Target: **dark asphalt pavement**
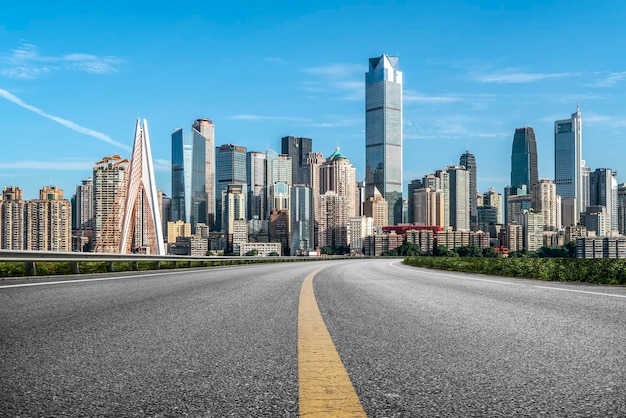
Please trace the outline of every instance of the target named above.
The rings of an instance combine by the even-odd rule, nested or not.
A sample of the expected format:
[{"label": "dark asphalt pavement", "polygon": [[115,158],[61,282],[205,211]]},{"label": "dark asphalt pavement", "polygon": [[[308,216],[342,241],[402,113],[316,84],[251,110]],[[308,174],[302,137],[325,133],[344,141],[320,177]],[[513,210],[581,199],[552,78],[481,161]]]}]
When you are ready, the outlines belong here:
[{"label": "dark asphalt pavement", "polygon": [[297,314],[299,294],[303,279],[313,270],[325,266],[313,282],[318,305],[368,417],[511,416],[626,417],[626,288],[554,283],[415,269],[389,259],[301,263],[285,263],[144,274],[113,280],[63,283],[29,287],[1,288],[11,281],[0,282],[0,416],[106,416],[115,417],[138,416],[298,416]]}]

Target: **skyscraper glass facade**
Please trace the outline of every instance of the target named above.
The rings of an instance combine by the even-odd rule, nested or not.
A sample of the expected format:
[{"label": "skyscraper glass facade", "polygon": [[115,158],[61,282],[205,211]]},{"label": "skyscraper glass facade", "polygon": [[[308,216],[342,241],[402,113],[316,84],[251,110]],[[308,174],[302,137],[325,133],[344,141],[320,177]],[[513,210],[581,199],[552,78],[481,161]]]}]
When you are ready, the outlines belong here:
[{"label": "skyscraper glass facade", "polygon": [[532,127],[522,127],[515,130],[512,148],[511,161],[511,179],[510,185],[515,188],[521,188],[524,184],[529,191],[533,185],[538,183],[538,177],[537,154],[535,134]]},{"label": "skyscraper glass facade", "polygon": [[290,157],[292,165],[292,184],[307,184],[306,173],[305,167],[308,154],[312,152],[312,140],[308,138],[303,138],[291,136],[281,138],[281,153]]},{"label": "skyscraper glass facade", "polygon": [[[243,185],[245,190],[247,183],[247,172],[246,168],[247,154],[247,148],[238,145],[226,144],[216,148],[215,156],[216,166],[216,194],[222,197],[222,191],[226,191],[229,184],[236,184]],[[222,204],[221,199],[217,199],[216,204],[216,215],[215,230],[222,231]],[[247,189],[243,192],[247,195]]]},{"label": "skyscraper glass facade", "polygon": [[555,121],[555,181],[557,193],[564,199],[569,198],[576,198],[576,217],[586,209],[582,207],[583,202],[582,167],[582,119],[580,110],[578,107],[576,112],[572,114],[570,119]]},{"label": "skyscraper glass facade", "polygon": [[388,203],[388,223],[392,225],[402,222],[402,72],[398,70],[398,57],[383,55],[369,60],[369,71],[365,74],[366,88],[366,185],[370,196],[374,194],[374,186],[378,189]]}]

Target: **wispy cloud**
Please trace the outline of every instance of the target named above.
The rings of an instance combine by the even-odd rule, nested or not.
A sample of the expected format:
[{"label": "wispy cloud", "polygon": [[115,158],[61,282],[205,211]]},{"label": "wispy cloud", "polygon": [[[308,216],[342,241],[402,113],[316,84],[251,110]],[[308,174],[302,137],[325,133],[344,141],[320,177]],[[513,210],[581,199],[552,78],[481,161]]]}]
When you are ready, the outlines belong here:
[{"label": "wispy cloud", "polygon": [[492,131],[484,131],[472,129],[467,121],[451,118],[453,119],[440,119],[431,121],[425,124],[416,125],[409,123],[405,123],[405,127],[403,135],[404,139],[411,140],[427,140],[434,139],[439,140],[495,139],[508,138],[508,134],[502,132]]},{"label": "wispy cloud", "polygon": [[171,161],[169,161],[165,159],[154,159],[154,167],[155,171],[162,172],[169,172],[171,169]]},{"label": "wispy cloud", "polygon": [[307,118],[287,116],[276,116],[266,115],[244,114],[240,114],[238,115],[234,115],[229,118],[236,120],[255,121],[264,121],[262,120],[269,121],[267,120],[276,121],[280,121],[303,122],[311,122],[311,119]]},{"label": "wispy cloud", "polygon": [[626,127],[626,117],[618,117],[606,115],[583,115],[583,123],[594,126],[599,125],[603,125],[607,127],[614,128],[622,128]]},{"label": "wispy cloud", "polygon": [[614,72],[603,78],[592,83],[588,84],[588,86],[593,87],[610,87],[614,85],[620,81],[626,78],[626,71],[622,72]]},{"label": "wispy cloud", "polygon": [[362,80],[365,70],[362,65],[345,63],[336,63],[322,66],[303,68],[299,71],[312,76],[313,80],[305,80],[300,84],[299,89],[312,92],[323,93],[339,94],[338,99],[343,100],[354,101],[363,100],[364,96],[364,85]]},{"label": "wispy cloud", "polygon": [[46,75],[54,71],[69,70],[73,70],[95,74],[103,74],[115,72],[123,61],[122,59],[111,56],[99,56],[81,53],[72,53],[60,56],[49,56],[41,55],[38,50],[34,45],[25,43],[18,48],[12,51],[7,55],[0,55],[0,74],[9,78],[28,79],[35,79]]},{"label": "wispy cloud", "polygon": [[436,104],[444,104],[458,102],[465,100],[462,96],[454,95],[449,95],[445,94],[441,95],[431,95],[423,94],[413,91],[409,90],[405,90],[403,94],[403,103],[413,103]]},{"label": "wispy cloud", "polygon": [[265,57],[264,60],[266,62],[279,64],[283,64],[287,62],[283,59],[279,57]]},{"label": "wispy cloud", "polygon": [[130,147],[114,140],[108,136],[102,133],[89,128],[84,127],[73,122],[47,113],[40,109],[24,102],[19,98],[4,89],[0,89],[0,97],[1,97],[15,104],[60,124],[72,130],[95,138],[124,149],[130,151]]},{"label": "wispy cloud", "polygon": [[509,84],[514,84],[531,83],[544,80],[571,77],[581,75],[578,73],[543,73],[525,72],[514,68],[510,68],[499,71],[490,73],[481,73],[475,72],[469,75],[473,80],[482,83]]},{"label": "wispy cloud", "polygon": [[37,170],[59,170],[63,171],[72,170],[83,171],[92,169],[95,163],[91,161],[40,161],[24,160],[22,161],[0,162],[0,169]]}]

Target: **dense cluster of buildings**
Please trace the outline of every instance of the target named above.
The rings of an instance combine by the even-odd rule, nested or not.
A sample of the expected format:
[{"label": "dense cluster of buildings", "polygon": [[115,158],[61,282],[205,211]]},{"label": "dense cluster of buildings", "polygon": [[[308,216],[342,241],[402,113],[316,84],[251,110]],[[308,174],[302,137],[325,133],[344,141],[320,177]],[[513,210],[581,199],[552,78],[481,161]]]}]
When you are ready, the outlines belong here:
[{"label": "dense cluster of buildings", "polygon": [[130,161],[114,154],[96,162],[91,176],[79,184],[70,203],[56,187],[43,187],[38,200],[23,201],[19,187],[5,187],[0,202],[0,245],[2,249],[114,252],[168,252],[174,254],[307,255],[319,253],[319,249],[376,255],[409,242],[419,245],[425,253],[433,254],[438,247],[455,248],[472,245],[482,248],[494,247],[503,252],[526,250],[532,252],[545,245],[559,245],[580,239],[579,257],[626,257],[626,239],[620,236],[626,233],[626,184],[618,184],[615,172],[607,168],[590,169],[582,158],[582,117],[579,107],[569,119],[555,121],[555,179],[539,179],[535,135],[532,127],[517,128],[513,135],[510,182],[502,195],[492,188],[484,193],[477,190],[477,160],[469,150],[459,156],[459,164],[448,166],[408,182],[408,196],[402,197],[402,73],[398,68],[398,58],[384,55],[370,59],[365,84],[365,146],[366,164],[365,181],[357,181],[356,170],[339,148],[327,154],[313,150],[313,139],[293,136],[282,137],[280,152],[252,150],[237,144],[216,145],[214,123],[208,119],[197,119],[188,131],[180,127],[171,134],[171,197],[155,190],[147,132],[138,125],[135,141],[144,137],[143,145],[135,146]]}]

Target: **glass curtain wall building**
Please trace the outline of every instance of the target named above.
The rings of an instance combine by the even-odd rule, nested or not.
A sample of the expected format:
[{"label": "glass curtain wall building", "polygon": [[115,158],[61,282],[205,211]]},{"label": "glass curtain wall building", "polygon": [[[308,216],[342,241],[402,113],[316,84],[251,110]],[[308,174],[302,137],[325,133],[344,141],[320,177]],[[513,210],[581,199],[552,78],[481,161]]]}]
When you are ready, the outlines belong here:
[{"label": "glass curtain wall building", "polygon": [[192,126],[192,167],[191,190],[191,213],[190,222],[194,231],[197,223],[206,223],[212,231],[215,224],[215,200],[216,200],[214,183],[215,179],[214,136],[214,126],[211,120],[207,119],[197,119]]},{"label": "glass curtain wall building", "polygon": [[190,223],[191,209],[190,211],[191,199],[185,199],[185,196],[191,196],[191,157],[192,151],[191,140],[191,136],[189,132],[185,132],[182,128],[177,128],[171,135],[172,183],[171,212],[171,218],[174,222],[181,220],[186,223]]},{"label": "glass curtain wall building", "polygon": [[378,189],[388,204],[388,225],[394,225],[402,222],[402,72],[398,70],[398,57],[383,55],[369,60],[369,71],[365,74],[366,96],[366,183],[368,196],[373,196],[374,188]]},{"label": "glass curtain wall building", "polygon": [[555,181],[557,193],[564,199],[571,198],[576,198],[575,222],[578,221],[579,214],[586,209],[582,207],[583,203],[582,166],[582,119],[579,105],[576,112],[572,114],[570,119],[561,120],[555,121]]},{"label": "glass curtain wall building", "polygon": [[537,156],[536,141],[533,127],[522,127],[515,130],[512,148],[511,161],[511,181],[510,185],[515,188],[521,188],[525,184],[528,191],[533,186],[539,182],[538,175]]},{"label": "glass curtain wall building", "polygon": [[[222,195],[227,189],[229,184],[233,184],[244,185],[244,190],[247,186],[247,172],[246,168],[247,156],[247,148],[238,145],[226,144],[216,148],[215,158],[217,171],[216,186],[215,192],[220,198],[216,200],[216,207],[215,226],[214,230],[218,231],[222,231]],[[248,194],[245,189],[243,194]]]},{"label": "glass curtain wall building", "polygon": [[291,158],[292,166],[292,184],[308,184],[306,176],[306,170],[305,170],[308,154],[312,152],[312,140],[308,138],[303,138],[291,136],[281,138],[281,152],[283,155],[287,155]]},{"label": "glass curtain wall building", "polygon": [[475,156],[468,151],[460,156],[460,165],[465,167],[469,174],[469,200],[470,228],[474,230],[478,229],[478,220],[477,197],[477,169]]}]

